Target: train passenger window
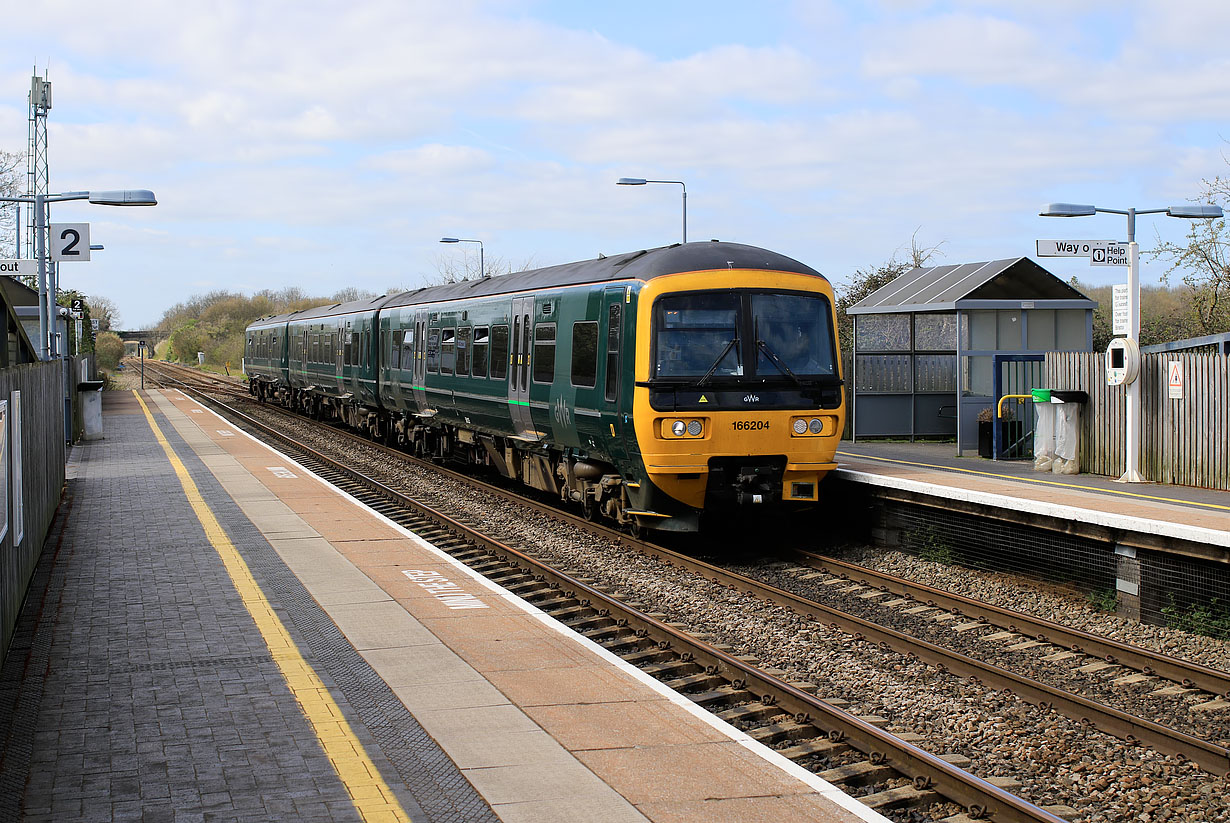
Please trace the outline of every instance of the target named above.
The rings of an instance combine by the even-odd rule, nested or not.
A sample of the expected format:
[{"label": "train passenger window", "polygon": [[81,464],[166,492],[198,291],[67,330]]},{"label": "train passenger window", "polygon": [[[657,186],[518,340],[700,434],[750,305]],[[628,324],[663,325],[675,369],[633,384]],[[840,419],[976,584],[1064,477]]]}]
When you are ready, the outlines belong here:
[{"label": "train passenger window", "polygon": [[472,354],[472,373],[474,377],[486,377],[488,368],[489,336],[489,329],[485,327],[475,327],[473,331]]},{"label": "train passenger window", "polygon": [[353,356],[355,347],[354,343],[354,339],[358,335],[352,335],[345,338],[343,348],[344,352],[343,357],[343,363],[345,366],[349,366],[353,365]]},{"label": "train passenger window", "polygon": [[470,349],[469,344],[472,331],[470,327],[464,327],[457,330],[456,351],[456,373],[459,375],[469,375],[469,361]]},{"label": "train passenger window", "polygon": [[426,353],[427,371],[437,373],[439,369],[440,335],[439,330],[431,330],[427,339],[427,349]]},{"label": "train passenger window", "polygon": [[621,337],[621,304],[616,303],[609,306],[605,385],[605,400],[610,401],[615,401],[618,395],[619,381],[619,357]]},{"label": "train passenger window", "polygon": [[456,331],[452,328],[447,328],[442,330],[440,344],[440,370],[441,374],[453,374],[455,365],[456,355]]},{"label": "train passenger window", "polygon": [[592,387],[596,386],[598,326],[598,322],[577,322],[573,324],[572,340],[571,381],[574,386],[585,387]]},{"label": "train passenger window", "polygon": [[553,383],[555,367],[556,327],[554,323],[536,324],[534,331],[533,366],[533,380],[537,383]]},{"label": "train passenger window", "polygon": [[315,363],[319,362],[320,339],[320,334],[312,334],[311,337],[310,362]]},{"label": "train passenger window", "polygon": [[406,328],[403,343],[402,368],[407,370],[413,369],[414,364],[415,328]]},{"label": "train passenger window", "polygon": [[490,367],[490,376],[495,379],[506,379],[509,360],[509,327],[505,325],[491,326]]},{"label": "train passenger window", "polygon": [[392,346],[390,363],[392,368],[401,369],[402,358],[403,330],[397,330],[392,333]]}]

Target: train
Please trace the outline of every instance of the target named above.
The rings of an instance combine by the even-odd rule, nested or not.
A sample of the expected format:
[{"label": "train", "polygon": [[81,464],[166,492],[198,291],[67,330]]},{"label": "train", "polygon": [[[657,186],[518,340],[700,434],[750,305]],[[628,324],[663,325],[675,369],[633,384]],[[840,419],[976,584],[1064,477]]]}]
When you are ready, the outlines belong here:
[{"label": "train", "polygon": [[333,420],[420,457],[478,465],[577,506],[587,518],[606,518],[639,535],[652,531],[697,532],[708,516],[745,507],[796,508],[819,502],[821,479],[836,467],[835,454],[845,423],[845,404],[831,283],[817,271],[785,255],[750,245],[713,241],[686,243],[449,284],[260,318],[248,327],[244,365],[252,395],[320,419]]}]

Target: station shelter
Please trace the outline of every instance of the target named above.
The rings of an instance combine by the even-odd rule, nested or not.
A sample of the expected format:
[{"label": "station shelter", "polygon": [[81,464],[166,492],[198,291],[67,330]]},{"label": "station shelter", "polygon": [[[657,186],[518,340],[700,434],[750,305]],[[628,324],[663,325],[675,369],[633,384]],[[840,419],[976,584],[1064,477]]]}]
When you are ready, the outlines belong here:
[{"label": "station shelter", "polygon": [[[1009,394],[1028,394],[1034,388],[1042,388],[1044,354],[1049,351],[1092,351],[1092,319],[1097,303],[1029,258],[1020,258],[912,269],[848,309],[853,321],[852,375],[847,375],[853,419],[852,438],[955,439],[958,453],[979,447],[979,424],[991,421],[998,399]],[[1011,444],[1026,444],[1032,428],[1032,407],[1012,405],[1014,417],[1027,423],[1027,431],[1017,427]]]}]

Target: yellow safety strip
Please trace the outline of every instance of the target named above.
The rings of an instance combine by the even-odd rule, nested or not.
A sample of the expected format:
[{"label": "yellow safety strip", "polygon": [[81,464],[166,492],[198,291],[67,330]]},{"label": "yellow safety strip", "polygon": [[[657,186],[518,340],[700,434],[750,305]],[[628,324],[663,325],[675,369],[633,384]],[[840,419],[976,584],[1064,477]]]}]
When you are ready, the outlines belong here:
[{"label": "yellow safety strip", "polygon": [[1007,480],[1075,489],[1097,493],[1103,493],[1181,505],[1230,511],[1230,506],[1171,498],[1105,488],[1085,486],[1078,484],[986,472],[958,467],[917,462],[837,451],[838,456],[876,461],[965,473]]},{"label": "yellow safety strip", "polygon": [[407,823],[411,820],[377,770],[325,686],[302,655],[252,576],[248,566],[223,530],[186,469],[159,428],[151,412],[138,393],[134,391],[154,434],[173,467],[184,491],[210,542],[218,553],[236,589],[291,691],[362,818],[366,821],[403,821]]}]

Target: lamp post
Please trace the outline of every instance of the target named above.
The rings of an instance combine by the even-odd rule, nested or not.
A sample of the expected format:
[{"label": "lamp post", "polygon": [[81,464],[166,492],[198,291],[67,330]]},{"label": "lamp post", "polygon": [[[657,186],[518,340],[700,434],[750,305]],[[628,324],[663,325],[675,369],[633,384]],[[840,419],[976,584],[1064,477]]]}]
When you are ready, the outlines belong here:
[{"label": "lamp post", "polygon": [[[1109,213],[1123,215],[1128,217],[1129,271],[1128,298],[1128,325],[1127,338],[1134,342],[1138,340],[1140,327],[1139,270],[1139,248],[1135,238],[1136,215],[1145,214],[1164,214],[1170,217],[1190,219],[1206,219],[1223,217],[1223,210],[1217,205],[1173,206],[1167,208],[1118,210],[1082,204],[1055,203],[1046,205],[1039,214],[1045,217],[1075,217],[1092,216],[1097,213]],[[1137,378],[1127,385],[1125,470],[1118,482],[1146,482],[1140,472],[1141,434],[1141,380]]]},{"label": "lamp post", "polygon": [[47,278],[46,227],[46,203],[76,200],[89,200],[92,204],[119,206],[152,206],[158,204],[154,195],[150,190],[83,191],[54,194],[42,194],[14,197],[0,196],[0,202],[7,202],[33,204],[34,210],[36,250],[38,272],[40,336],[39,349],[40,359],[47,360],[51,358],[50,339],[50,324],[54,319],[52,314],[55,297],[53,289],[49,292]]},{"label": "lamp post", "polygon": [[481,240],[473,239],[465,239],[449,237],[440,238],[440,243],[453,244],[465,242],[466,243],[478,243],[480,250],[480,266],[479,277],[481,278],[486,276],[483,244]]},{"label": "lamp post", "polygon": [[673,180],[651,180],[640,178],[625,178],[618,178],[617,185],[638,186],[645,185],[649,183],[676,184],[680,185],[683,189],[682,195],[683,233],[683,243],[687,244],[687,195],[686,186],[683,181]]}]

